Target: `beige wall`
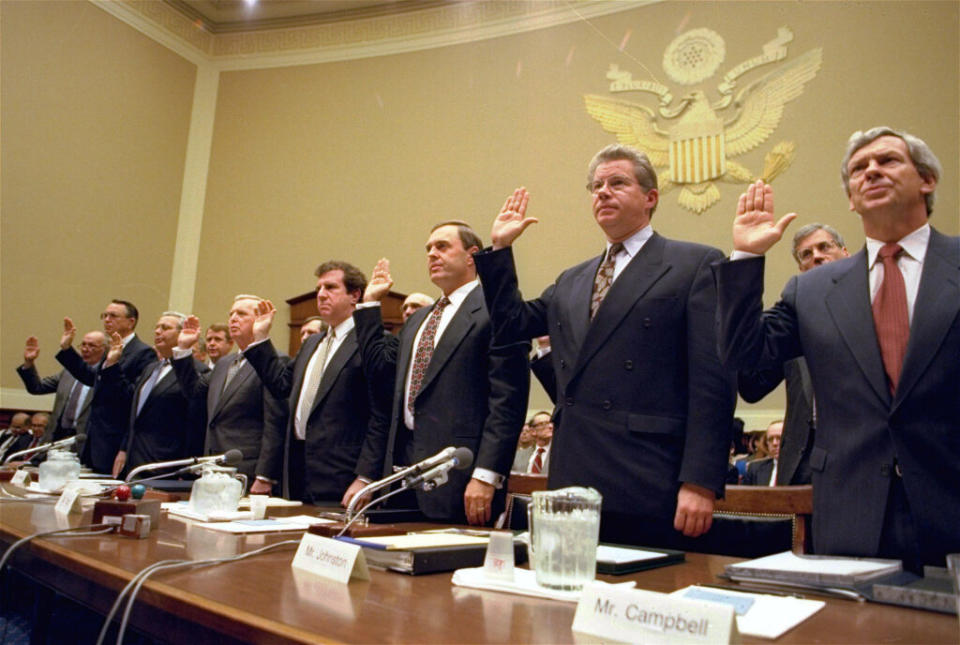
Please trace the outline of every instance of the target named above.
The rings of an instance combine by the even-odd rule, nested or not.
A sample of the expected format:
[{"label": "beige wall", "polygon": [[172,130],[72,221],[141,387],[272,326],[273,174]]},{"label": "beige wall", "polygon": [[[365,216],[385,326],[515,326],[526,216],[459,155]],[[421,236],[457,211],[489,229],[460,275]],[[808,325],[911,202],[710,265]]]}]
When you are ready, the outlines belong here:
[{"label": "beige wall", "polygon": [[[542,220],[516,246],[522,287],[531,296],[549,284],[560,270],[600,251],[603,241],[590,217],[583,171],[592,153],[613,139],[584,111],[584,93],[608,94],[605,74],[611,62],[645,80],[644,67],[680,95],[685,89],[669,81],[661,66],[663,51],[678,33],[707,26],[725,38],[727,54],[721,72],[754,55],[785,25],[794,31],[789,58],[822,46],[824,66],[799,98],[787,105],[782,122],[766,143],[735,160],[758,172],[772,144],[789,139],[798,145],[795,164],[775,182],[779,209],[801,212],[793,228],[817,219],[835,224],[855,249],[864,240],[857,216],[848,211],[837,170],[844,143],[851,130],[883,123],[910,130],[929,141],[945,166],[933,223],[946,233],[960,233],[958,213],[958,3],[950,2],[795,3],[669,2],[529,33],[425,51],[343,62],[221,73],[195,297],[196,311],[206,323],[223,319],[235,292],[253,292],[278,301],[313,288],[315,265],[332,257],[349,260],[367,272],[381,255],[391,258],[398,290],[435,292],[427,279],[422,245],[431,223],[455,217],[473,222],[484,239],[505,196],[521,182],[532,191],[531,212]],[[62,302],[41,321],[11,316],[3,327],[3,385],[16,385],[15,367],[23,335],[40,330],[47,348],[55,342],[57,319],[72,304],[92,326],[106,296],[130,291],[151,315],[166,303],[179,186],[193,67],[95,9],[71,6],[70,15],[3,2],[4,312],[31,302]],[[57,280],[35,280],[11,272],[25,261],[20,241],[37,226],[30,214],[54,198],[50,212],[88,210],[76,225],[105,223],[104,209],[138,214],[125,230],[126,252],[103,254],[81,275],[76,269],[78,253],[46,228],[32,252]],[[676,190],[664,195],[653,224],[660,233],[729,248],[730,222],[739,187],[721,184],[722,202],[699,216],[678,207]],[[82,192],[38,180],[43,163],[27,164],[11,153],[10,139],[29,152],[42,129],[34,123],[55,122],[84,143],[71,155],[56,146],[45,161],[84,175],[75,184],[88,186],[89,174],[133,173],[134,177]],[[116,92],[125,97],[94,108],[84,120],[58,105],[59,88],[79,82],[99,91],[70,99],[70,106]],[[770,302],[795,268],[785,244],[770,257],[767,285]],[[107,141],[91,136],[93,115],[137,132]],[[37,105],[23,106],[31,92],[8,95],[8,86],[29,84],[41,89],[58,88]],[[32,30],[40,42],[16,34],[11,21],[50,20]],[[101,53],[105,61],[63,73],[63,67]],[[32,60],[52,48],[60,54],[40,68]],[[286,347],[285,310],[273,338]],[[163,143],[163,153],[128,161],[140,149],[155,151]],[[90,305],[76,293],[80,285],[96,294]],[[760,404],[761,410],[782,405],[781,394]],[[651,95],[618,95],[653,106]],[[74,13],[84,17],[83,29],[69,30]],[[59,50],[65,37],[84,54]],[[716,77],[699,87],[715,98]],[[546,407],[545,396],[538,390],[530,407]],[[12,210],[9,190],[18,191],[19,208]],[[120,156],[119,170],[100,169]],[[22,118],[16,127],[7,116],[16,111]],[[151,172],[132,173],[146,163]]]},{"label": "beige wall", "polygon": [[54,356],[64,315],[70,315],[82,332],[100,328],[99,315],[109,298],[125,298],[137,304],[144,318],[137,331],[151,344],[153,323],[167,304],[194,79],[196,67],[87,2],[3,1],[0,5],[2,32],[2,272],[2,367],[0,381],[4,388],[22,388],[14,369],[22,358],[24,338],[32,334],[41,338],[41,358],[37,365],[44,375],[58,369]]}]

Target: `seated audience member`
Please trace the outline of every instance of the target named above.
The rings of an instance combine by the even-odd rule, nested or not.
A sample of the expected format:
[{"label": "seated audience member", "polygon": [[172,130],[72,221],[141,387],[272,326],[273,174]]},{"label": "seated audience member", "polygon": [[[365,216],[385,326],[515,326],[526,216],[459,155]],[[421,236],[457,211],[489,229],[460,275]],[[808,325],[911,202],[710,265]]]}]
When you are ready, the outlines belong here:
[{"label": "seated audience member", "polygon": [[324,332],[326,330],[327,326],[319,316],[311,316],[305,320],[300,330],[300,338],[301,344],[310,336]]},{"label": "seated audience member", "polygon": [[547,475],[549,467],[550,450],[553,436],[554,426],[551,416],[548,412],[540,411],[534,415],[530,424],[535,440],[535,447],[528,463],[527,472],[531,474]]},{"label": "seated audience member", "polygon": [[[172,370],[171,359],[185,316],[177,312],[164,312],[157,321],[154,330],[154,348],[156,360],[147,366],[136,383],[129,381],[118,363],[124,350],[119,332],[113,334],[109,351],[101,369],[102,386],[109,395],[125,401],[130,408],[128,432],[121,449],[117,454],[112,470],[114,477],[122,477],[140,465],[200,455],[202,448],[202,407],[194,404],[183,392]],[[194,360],[194,368],[203,373],[209,371],[205,365]]]},{"label": "seated audience member", "polygon": [[[24,354],[24,363],[16,369],[28,392],[37,395],[56,393],[52,413],[52,420],[41,442],[46,443],[63,439],[78,433],[84,434],[92,397],[92,388],[80,382],[65,369],[54,375],[41,379],[38,374],[34,362],[40,354],[38,339],[32,336],[27,339]],[[99,365],[108,344],[108,338],[104,332],[96,330],[85,334],[80,345],[80,355],[85,363],[95,368]]]},{"label": "seated audience member", "polygon": [[254,342],[242,352],[269,391],[278,398],[288,398],[289,418],[278,455],[281,465],[281,484],[284,497],[327,505],[340,503],[354,478],[359,455],[370,428],[377,423],[383,423],[384,414],[372,403],[362,364],[352,314],[364,291],[367,279],[355,266],[341,261],[328,261],[318,266],[315,272],[317,308],[320,317],[329,327],[325,333],[308,336],[293,359],[278,354],[268,336],[275,313],[272,303],[266,300],[259,303],[253,328]]},{"label": "seated audience member", "polygon": [[806,359],[817,404],[817,431],[810,457],[814,500],[813,540],[815,553],[900,559],[906,569],[919,572],[925,564],[943,566],[946,554],[960,552],[960,449],[957,432],[960,415],[960,239],[942,234],[929,224],[942,165],[925,142],[905,132],[882,127],[852,134],[840,170],[851,208],[859,215],[867,245],[856,254],[791,277],[774,307],[763,311],[764,255],[781,237],[795,214],[774,218],[773,189],[759,181],[739,198],[733,229],[733,255],[713,266],[719,295],[716,309],[719,353],[728,370],[769,369],[801,355]]},{"label": "seated audience member", "polygon": [[406,322],[410,315],[419,309],[425,307],[431,307],[434,303],[434,299],[427,295],[419,292],[415,292],[408,295],[405,299],[402,305],[402,321]]},{"label": "seated audience member", "polygon": [[742,482],[744,485],[775,486],[779,460],[781,439],[784,425],[783,421],[778,420],[769,425],[762,439],[764,450],[768,456],[748,463],[745,475]]},{"label": "seated audience member", "polygon": [[532,419],[523,425],[519,438],[513,464],[511,467],[511,472],[526,473],[530,458],[533,453],[534,447],[536,443],[534,434],[530,425]]},{"label": "seated audience member", "polygon": [[248,477],[251,494],[270,494],[273,486],[279,481],[282,467],[283,434],[286,421],[286,401],[274,397],[263,384],[243,353],[253,340],[253,328],[257,305],[263,299],[250,295],[237,295],[228,315],[230,336],[240,351],[218,362],[210,372],[198,374],[190,357],[190,346],[199,340],[200,322],[195,316],[187,317],[179,334],[177,347],[173,352],[173,370],[182,390],[206,411],[207,420],[203,451],[204,455],[218,455],[233,449],[241,450],[243,458],[236,468]]},{"label": "seated audience member", "polygon": [[12,449],[15,444],[17,444],[21,437],[30,432],[30,414],[23,412],[18,412],[13,415],[9,426],[0,437],[0,460],[5,459],[7,455],[17,451]]},{"label": "seated audience member", "polygon": [[198,338],[197,342],[192,349],[192,355],[195,360],[211,368],[213,367],[213,362],[209,357],[206,348],[206,343],[202,338]]},{"label": "seated audience member", "polygon": [[222,323],[213,323],[206,330],[204,338],[199,340],[205,344],[208,360],[207,364],[211,369],[222,358],[230,354],[234,346],[234,341],[229,330],[229,325]]},{"label": "seated audience member", "polygon": [[[812,385],[808,368],[804,357],[798,357],[770,369],[741,371],[738,375],[738,387],[741,397],[748,402],[758,402],[785,379],[787,400],[782,443],[777,470],[777,483],[781,485],[809,484],[811,480],[809,461],[815,433],[815,408]],[[793,256],[801,273],[833,261],[849,256],[842,237],[833,227],[824,224],[812,223],[799,229],[793,239]]]}]

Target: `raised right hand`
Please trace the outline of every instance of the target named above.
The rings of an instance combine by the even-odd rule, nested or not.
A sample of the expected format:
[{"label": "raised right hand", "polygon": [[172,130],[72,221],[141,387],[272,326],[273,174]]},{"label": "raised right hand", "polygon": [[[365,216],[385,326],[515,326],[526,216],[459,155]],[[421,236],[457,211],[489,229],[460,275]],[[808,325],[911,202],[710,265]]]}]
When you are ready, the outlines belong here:
[{"label": "raised right hand", "polygon": [[29,367],[33,366],[34,361],[39,357],[39,346],[38,339],[34,336],[30,336],[26,341],[24,353],[24,364]]},{"label": "raised right hand", "polygon": [[370,281],[368,283],[363,296],[363,302],[380,302],[388,293],[393,284],[392,278],[390,274],[389,260],[385,258],[381,258],[377,263],[372,273]]},{"label": "raised right hand", "polygon": [[762,255],[780,240],[787,226],[798,214],[790,212],[774,224],[774,207],[772,187],[759,180],[749,186],[746,192],[740,195],[733,227],[733,241],[735,250]]},{"label": "raised right hand", "polygon": [[64,317],[64,331],[60,341],[60,347],[65,350],[69,348],[72,344],[77,331],[75,325],[69,317]]},{"label": "raised right hand", "polygon": [[198,341],[200,333],[200,321],[196,316],[190,315],[185,319],[178,337],[177,345],[179,349],[187,349],[191,347]]},{"label": "raised right hand", "polygon": [[256,317],[253,326],[253,332],[254,342],[261,341],[269,337],[269,334],[276,311],[274,306],[270,300],[263,300],[258,303],[255,311]]},{"label": "raised right hand", "polygon": [[529,195],[524,186],[516,189],[512,195],[507,198],[500,212],[494,222],[491,233],[492,249],[497,250],[510,246],[517,237],[531,224],[539,222],[537,218],[525,216]]},{"label": "raised right hand", "polygon": [[110,367],[118,362],[123,352],[123,347],[122,338],[118,332],[113,332],[111,335],[111,341],[103,367]]}]

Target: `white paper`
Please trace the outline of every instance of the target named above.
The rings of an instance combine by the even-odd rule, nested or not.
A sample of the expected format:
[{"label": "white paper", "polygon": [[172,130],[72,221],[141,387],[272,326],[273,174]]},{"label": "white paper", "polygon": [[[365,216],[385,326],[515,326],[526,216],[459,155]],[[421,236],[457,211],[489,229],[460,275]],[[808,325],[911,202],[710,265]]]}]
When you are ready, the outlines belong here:
[{"label": "white paper", "polygon": [[[536,583],[535,571],[518,568],[514,570],[514,579],[511,581],[500,578],[491,578],[487,576],[483,567],[459,569],[454,572],[452,579],[453,584],[459,586],[558,600],[568,602],[578,602],[583,591],[567,591],[551,589],[540,586]],[[609,586],[633,588],[636,584],[633,580]],[[609,585],[609,583],[595,580],[592,584]]]},{"label": "white paper", "polygon": [[617,564],[660,558],[665,555],[662,553],[654,552],[631,548],[626,548],[603,545],[597,546],[597,560]]},{"label": "white paper", "polygon": [[238,534],[293,531],[303,531],[308,529],[311,524],[315,524],[317,518],[311,518],[310,522],[293,520],[292,518],[276,518],[274,519],[252,520],[244,520],[225,522],[205,522],[197,523],[196,526],[217,531]]},{"label": "white paper", "polygon": [[745,597],[753,599],[753,604],[746,614],[736,616],[738,630],[740,633],[770,639],[775,639],[807,619],[825,606],[826,602],[790,597],[776,596],[697,586],[695,585],[678,590],[670,595],[683,597],[690,589],[698,589],[715,594],[736,597]]},{"label": "white paper", "polygon": [[765,569],[776,572],[822,574],[853,575],[883,571],[889,568],[895,561],[873,560],[862,560],[838,557],[808,556],[803,557],[788,551],[771,555],[739,563],[728,565],[728,569],[744,568],[749,569]]}]

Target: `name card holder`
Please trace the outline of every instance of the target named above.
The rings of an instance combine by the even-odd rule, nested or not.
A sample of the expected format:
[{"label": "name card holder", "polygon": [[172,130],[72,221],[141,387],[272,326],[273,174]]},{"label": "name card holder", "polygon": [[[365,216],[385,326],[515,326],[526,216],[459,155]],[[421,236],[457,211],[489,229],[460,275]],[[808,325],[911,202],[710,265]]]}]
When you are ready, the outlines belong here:
[{"label": "name card holder", "polygon": [[308,533],[305,532],[291,565],[293,569],[308,572],[341,583],[346,583],[351,579],[370,580],[369,572],[361,546]]},{"label": "name card holder", "polygon": [[717,643],[740,644],[740,636],[736,624],[734,607],[720,604],[690,600],[650,591],[620,588],[613,586],[587,585],[578,604],[572,627],[577,642],[599,640],[610,642],[662,644],[689,643]]},{"label": "name card holder", "polygon": [[12,485],[14,485],[26,488],[29,484],[30,476],[29,472],[23,469],[17,469],[14,473],[10,480]]},{"label": "name card holder", "polygon": [[64,516],[74,513],[80,513],[82,509],[79,495],[81,490],[76,487],[68,485],[63,491],[55,506],[55,515]]}]

